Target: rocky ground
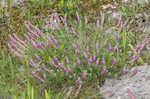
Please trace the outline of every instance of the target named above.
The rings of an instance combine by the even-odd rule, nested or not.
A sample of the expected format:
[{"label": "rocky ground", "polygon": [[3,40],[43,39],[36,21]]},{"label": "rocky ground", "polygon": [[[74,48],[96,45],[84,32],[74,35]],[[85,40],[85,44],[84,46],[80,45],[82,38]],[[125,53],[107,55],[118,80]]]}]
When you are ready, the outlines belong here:
[{"label": "rocky ground", "polygon": [[[144,66],[137,66],[132,68],[127,75],[125,75],[119,79],[106,79],[104,86],[101,88],[99,89],[104,93],[105,99],[150,99],[150,66],[146,66],[146,65]],[[134,71],[136,71],[135,75],[131,74],[133,73],[130,73]]]}]

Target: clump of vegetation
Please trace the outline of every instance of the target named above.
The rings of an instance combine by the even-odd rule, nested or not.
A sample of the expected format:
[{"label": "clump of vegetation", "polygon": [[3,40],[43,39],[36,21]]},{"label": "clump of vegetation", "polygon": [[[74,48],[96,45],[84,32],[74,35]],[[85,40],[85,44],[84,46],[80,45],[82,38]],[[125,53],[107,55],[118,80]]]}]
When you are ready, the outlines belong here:
[{"label": "clump of vegetation", "polygon": [[[119,19],[111,21],[103,12],[105,12],[100,6],[110,3],[106,0],[102,2],[98,0],[77,0],[55,0],[51,1],[47,0],[41,0],[38,2],[35,0],[29,0],[28,3],[24,3],[23,7],[19,8],[11,6],[11,1],[8,8],[0,8],[0,27],[0,44],[3,49],[0,53],[0,64],[2,65],[0,69],[1,86],[7,86],[3,92],[8,93],[15,98],[40,98],[44,96],[46,99],[55,98],[53,99],[68,98],[85,97],[91,94],[91,97],[103,97],[97,88],[102,86],[105,79],[106,78],[118,77],[127,73],[126,65],[130,67],[136,64],[143,64],[145,60],[141,57],[141,53],[150,40],[144,37],[140,37],[137,33],[142,33],[141,29],[145,26],[138,23],[134,16],[138,13],[142,12],[142,8],[136,9],[137,5],[130,8],[116,1],[120,4],[119,10],[124,13]],[[139,38],[143,41],[140,46],[137,42]],[[96,96],[89,91],[95,92]],[[93,16],[97,16],[96,20]],[[100,10],[101,8],[101,14],[99,14]],[[109,27],[111,30],[107,31]]]}]

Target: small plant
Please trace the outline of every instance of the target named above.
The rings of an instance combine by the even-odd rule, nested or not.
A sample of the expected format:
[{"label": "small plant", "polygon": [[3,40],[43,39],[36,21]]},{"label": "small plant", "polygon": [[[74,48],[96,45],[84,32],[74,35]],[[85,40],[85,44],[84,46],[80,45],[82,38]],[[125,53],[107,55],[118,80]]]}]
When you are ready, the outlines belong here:
[{"label": "small plant", "polygon": [[[67,86],[71,86],[71,90],[75,89],[72,87],[78,86],[78,87],[73,97],[77,97],[85,83],[92,81],[99,82],[100,87],[102,85],[105,78],[108,77],[115,77],[123,73],[121,72],[126,70],[123,69],[125,65],[130,62],[134,62],[140,58],[136,56],[131,59],[128,53],[131,49],[134,53],[133,47],[130,45],[126,45],[130,42],[127,41],[128,37],[126,28],[124,28],[125,24],[121,24],[121,19],[118,20],[119,30],[114,33],[107,35],[104,34],[98,24],[92,23],[88,23],[88,18],[86,17],[82,18],[77,12],[76,15],[77,21],[72,21],[71,23],[67,20],[67,16],[64,16],[62,24],[60,21],[59,14],[55,14],[54,17],[55,21],[46,20],[46,33],[42,32],[40,29],[33,25],[29,22],[26,22],[25,25],[28,31],[28,34],[25,34],[25,41],[21,40],[16,34],[10,35],[10,41],[8,45],[11,52],[14,56],[20,57],[20,61],[27,69],[29,74],[27,74],[30,79],[36,79],[42,81],[38,85],[42,84],[43,86],[47,85],[48,86],[50,85],[52,89],[62,87],[67,84]],[[71,27],[68,27],[70,23]],[[46,95],[47,95],[47,91],[45,91]],[[148,39],[147,43],[150,41]],[[115,28],[118,29],[118,27]]]}]

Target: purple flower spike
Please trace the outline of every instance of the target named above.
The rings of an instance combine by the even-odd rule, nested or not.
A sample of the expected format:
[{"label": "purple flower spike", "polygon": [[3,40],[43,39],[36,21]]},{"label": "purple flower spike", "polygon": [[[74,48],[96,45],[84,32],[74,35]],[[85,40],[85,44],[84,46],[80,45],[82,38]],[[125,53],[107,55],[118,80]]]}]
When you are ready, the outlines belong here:
[{"label": "purple flower spike", "polygon": [[43,33],[39,30],[37,30],[37,32],[40,38],[43,38]]},{"label": "purple flower spike", "polygon": [[127,92],[130,97],[130,99],[136,99],[136,98],[133,94],[133,92],[129,89],[128,88]]},{"label": "purple flower spike", "polygon": [[111,51],[113,50],[112,46],[109,46],[108,50]]},{"label": "purple flower spike", "polygon": [[96,58],[96,54],[95,53],[92,57],[92,61],[93,59],[95,62]]},{"label": "purple flower spike", "polygon": [[123,70],[122,73],[124,75],[125,75],[129,72],[127,70]]},{"label": "purple flower spike", "polygon": [[22,56],[20,57],[23,62],[24,60],[24,56]]},{"label": "purple flower spike", "polygon": [[81,51],[80,50],[76,50],[76,53],[79,55],[81,55]]},{"label": "purple flower spike", "polygon": [[110,98],[115,95],[115,93],[111,93],[107,96]]},{"label": "purple flower spike", "polygon": [[51,73],[51,72],[48,68],[47,70],[45,63],[42,67],[42,69],[49,73]]},{"label": "purple flower spike", "polygon": [[105,59],[103,59],[102,64],[105,65],[106,65],[106,63]]},{"label": "purple flower spike", "polygon": [[41,79],[38,75],[37,77],[36,72],[33,72],[32,75],[37,79],[43,81],[43,79]]},{"label": "purple flower spike", "polygon": [[69,68],[66,70],[70,73],[72,73],[72,69],[70,68]]},{"label": "purple flower spike", "polygon": [[37,56],[37,60],[39,61],[43,61],[42,60],[40,56]]},{"label": "purple flower spike", "polygon": [[116,45],[113,49],[114,52],[117,52],[118,48]]},{"label": "purple flower spike", "polygon": [[71,88],[70,86],[68,93],[67,91],[67,95],[65,96],[69,97],[71,94],[73,90],[72,86]]},{"label": "purple flower spike", "polygon": [[134,62],[140,58],[140,56],[138,54],[137,56],[133,56],[131,57],[131,61]]},{"label": "purple flower spike", "polygon": [[89,56],[87,55],[83,56],[87,59],[89,59]]},{"label": "purple flower spike", "polygon": [[70,62],[68,58],[66,60],[66,64],[70,64]]},{"label": "purple flower spike", "polygon": [[102,75],[106,73],[107,71],[106,67],[105,69],[104,67],[101,72]]},{"label": "purple flower spike", "polygon": [[99,53],[99,49],[97,49],[96,52],[97,55]]},{"label": "purple flower spike", "polygon": [[112,63],[114,65],[116,65],[118,62],[119,61],[115,58],[113,58]]},{"label": "purple flower spike", "polygon": [[69,78],[70,79],[72,79],[74,77],[70,75]]},{"label": "purple flower spike", "polygon": [[87,16],[84,16],[85,25],[86,23],[87,25],[88,21]]},{"label": "purple flower spike", "polygon": [[67,25],[67,15],[64,15],[64,17],[63,24]]},{"label": "purple flower spike", "polygon": [[87,76],[87,72],[85,70],[83,73],[83,80],[86,80]]},{"label": "purple flower spike", "polygon": [[93,62],[92,59],[88,59],[88,66],[91,66]]},{"label": "purple flower spike", "polygon": [[57,58],[58,57],[54,58],[54,61],[57,63],[59,63],[59,59]]},{"label": "purple flower spike", "polygon": [[59,20],[59,16],[57,12],[55,16],[55,17],[57,21]]},{"label": "purple flower spike", "polygon": [[133,70],[132,72],[131,70],[131,76],[133,76],[137,74],[137,70]]},{"label": "purple flower spike", "polygon": [[32,60],[30,60],[30,65],[34,65],[36,63]]},{"label": "purple flower spike", "polygon": [[58,40],[55,39],[54,44],[57,46],[59,46],[59,44]]},{"label": "purple flower spike", "polygon": [[46,79],[47,78],[46,74],[43,74],[43,78]]},{"label": "purple flower spike", "polygon": [[117,41],[120,42],[121,38],[120,36],[117,36]]},{"label": "purple flower spike", "polygon": [[74,47],[76,50],[78,47],[78,45],[75,44]]},{"label": "purple flower spike", "polygon": [[99,45],[98,42],[95,46],[96,49],[99,49]]},{"label": "purple flower spike", "polygon": [[76,81],[77,84],[81,84],[82,82],[80,77],[78,77],[78,79]]},{"label": "purple flower spike", "polygon": [[77,64],[80,65],[81,65],[81,60],[79,59],[77,59]]},{"label": "purple flower spike", "polygon": [[34,42],[33,41],[32,46],[38,50],[38,45]]},{"label": "purple flower spike", "polygon": [[137,53],[141,47],[138,45],[137,44],[135,49]]},{"label": "purple flower spike", "polygon": [[40,75],[42,72],[42,71],[39,67],[37,71]]},{"label": "purple flower spike", "polygon": [[96,62],[96,66],[100,65],[99,64],[99,59],[97,59]]},{"label": "purple flower spike", "polygon": [[86,50],[87,53],[91,52],[90,51],[89,45]]},{"label": "purple flower spike", "polygon": [[107,40],[105,40],[104,45],[105,47],[107,44]]},{"label": "purple flower spike", "polygon": [[120,15],[117,25],[118,27],[120,24],[122,19],[122,15]]},{"label": "purple flower spike", "polygon": [[45,44],[46,48],[50,48],[50,45],[47,41]]},{"label": "purple flower spike", "polygon": [[123,28],[123,24],[121,22],[119,33],[121,33]]},{"label": "purple flower spike", "polygon": [[57,67],[57,65],[56,65],[54,60],[51,61],[53,62],[51,62],[54,67]]},{"label": "purple flower spike", "polygon": [[79,16],[78,12],[76,12],[76,16],[78,20],[80,20],[80,16]]}]

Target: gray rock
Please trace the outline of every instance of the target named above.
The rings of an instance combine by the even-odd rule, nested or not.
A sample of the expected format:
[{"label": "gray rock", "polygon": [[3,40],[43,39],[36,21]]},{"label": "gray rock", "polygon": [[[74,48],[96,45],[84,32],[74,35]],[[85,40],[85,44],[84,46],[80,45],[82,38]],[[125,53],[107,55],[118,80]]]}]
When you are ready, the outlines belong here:
[{"label": "gray rock", "polygon": [[[100,88],[101,93],[102,92],[104,92],[105,96],[105,99],[131,99],[127,92],[129,88],[132,92],[132,95],[136,97],[136,99],[150,99],[150,66],[137,66],[137,67],[132,68],[130,72],[134,70],[137,70],[138,71],[137,74],[131,77],[130,74],[130,73],[125,76],[122,77],[121,80],[113,79],[106,79],[106,80],[103,87]],[[114,93],[114,96],[110,97],[109,96],[110,93]]]}]

